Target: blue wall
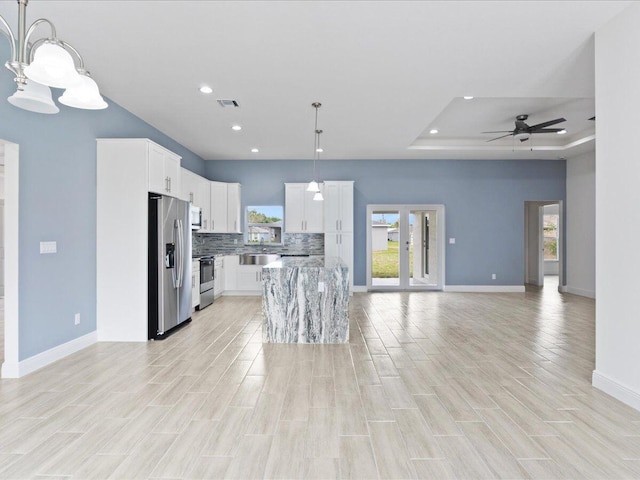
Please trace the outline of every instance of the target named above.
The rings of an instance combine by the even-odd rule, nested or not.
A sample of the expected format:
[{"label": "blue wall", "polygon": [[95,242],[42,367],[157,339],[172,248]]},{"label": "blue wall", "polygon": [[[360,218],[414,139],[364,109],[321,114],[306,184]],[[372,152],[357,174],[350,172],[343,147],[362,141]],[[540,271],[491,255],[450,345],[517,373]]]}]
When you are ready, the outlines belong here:
[{"label": "blue wall", "polygon": [[[456,245],[446,245],[446,285],[522,285],[524,277],[524,201],[566,200],[566,161],[551,161],[421,160],[368,160],[338,161],[322,160],[319,167],[319,179],[324,180],[355,180],[354,284],[366,285],[366,205],[371,204],[445,204],[446,237],[456,237]],[[213,180],[242,183],[242,206],[251,205],[284,204],[284,182],[307,182],[311,173],[311,161],[264,161],[249,160],[245,161],[206,161],[206,177]],[[491,281],[491,273],[497,273],[497,281]]]},{"label": "blue wall", "polygon": [[[19,359],[21,360],[96,330],[96,138],[123,137],[140,137],[149,138],[182,156],[182,165],[198,173],[205,173],[204,160],[108,99],[109,108],[103,111],[89,112],[61,106],[61,112],[55,115],[36,114],[13,107],[5,99],[15,91],[12,74],[4,68],[0,68],[0,138],[20,145],[19,210]],[[39,255],[39,241],[57,241],[58,254]],[[0,42],[0,58],[5,59],[10,56],[5,42]],[[81,313],[81,325],[74,326],[74,313]],[[55,100],[63,91],[54,91]]]}]

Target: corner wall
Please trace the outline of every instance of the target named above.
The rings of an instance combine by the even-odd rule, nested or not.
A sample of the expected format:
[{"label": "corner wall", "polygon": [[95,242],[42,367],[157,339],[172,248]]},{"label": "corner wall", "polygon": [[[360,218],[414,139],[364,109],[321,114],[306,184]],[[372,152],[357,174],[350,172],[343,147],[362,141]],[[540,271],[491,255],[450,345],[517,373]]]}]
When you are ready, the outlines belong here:
[{"label": "corner wall", "polygon": [[[0,138],[19,145],[19,217],[18,239],[20,247],[18,258],[19,284],[19,333],[18,360],[22,361],[83,337],[96,329],[96,138],[123,137],[142,137],[149,138],[182,156],[184,166],[198,173],[205,171],[202,159],[159,131],[108,99],[109,108],[101,111],[87,111],[61,106],[60,113],[53,115],[38,114],[19,109],[5,101],[15,90],[14,78],[6,68],[0,68]],[[57,254],[39,254],[40,241],[57,241]],[[0,58],[8,58],[10,54],[8,43],[0,40]],[[74,313],[81,313],[81,325],[74,325]],[[54,89],[53,96],[57,99],[63,91]]]},{"label": "corner wall", "polygon": [[596,179],[595,162],[595,152],[589,152],[567,160],[566,241],[566,263],[567,267],[566,292],[588,297],[595,298],[596,290],[596,279],[595,274],[596,260],[596,200],[595,185]]},{"label": "corner wall", "polygon": [[640,4],[633,3],[596,33],[596,48],[595,52],[597,140],[596,151],[596,270],[598,277],[596,285],[596,368],[593,374],[593,385],[640,410],[640,308],[638,304],[638,295],[640,291],[640,196],[639,192],[640,166],[638,151],[638,108],[640,101],[640,50],[634,46],[640,45]]}]

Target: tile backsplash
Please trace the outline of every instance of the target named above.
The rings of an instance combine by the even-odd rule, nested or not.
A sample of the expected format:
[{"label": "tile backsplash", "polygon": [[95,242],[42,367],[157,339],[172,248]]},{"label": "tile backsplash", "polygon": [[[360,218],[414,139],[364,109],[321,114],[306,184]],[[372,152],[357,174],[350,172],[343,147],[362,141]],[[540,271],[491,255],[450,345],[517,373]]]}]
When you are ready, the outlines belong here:
[{"label": "tile backsplash", "polygon": [[205,255],[219,255],[267,252],[268,253],[324,255],[324,234],[283,234],[283,245],[244,245],[244,234],[228,234],[223,233],[213,234],[202,234],[194,232],[192,238],[192,253],[194,256]]}]

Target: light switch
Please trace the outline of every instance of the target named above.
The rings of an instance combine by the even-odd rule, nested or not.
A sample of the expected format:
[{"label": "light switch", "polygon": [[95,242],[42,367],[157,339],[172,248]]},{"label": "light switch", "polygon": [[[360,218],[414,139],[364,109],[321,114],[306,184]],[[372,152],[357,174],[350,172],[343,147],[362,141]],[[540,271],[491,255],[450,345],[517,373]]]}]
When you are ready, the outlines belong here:
[{"label": "light switch", "polygon": [[318,282],[318,292],[323,292],[325,291],[325,287],[324,282]]},{"label": "light switch", "polygon": [[451,237],[450,239],[449,237],[449,244],[455,244],[456,242],[455,238]]},{"label": "light switch", "polygon": [[57,242],[55,241],[49,241],[45,242],[40,242],[40,253],[43,254],[48,254],[57,253]]}]

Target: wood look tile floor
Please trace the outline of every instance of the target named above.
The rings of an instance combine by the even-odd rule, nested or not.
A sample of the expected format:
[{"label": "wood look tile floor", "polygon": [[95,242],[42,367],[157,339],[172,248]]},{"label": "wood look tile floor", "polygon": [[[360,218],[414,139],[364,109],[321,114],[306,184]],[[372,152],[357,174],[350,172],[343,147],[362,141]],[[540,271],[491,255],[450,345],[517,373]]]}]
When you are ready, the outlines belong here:
[{"label": "wood look tile floor", "polygon": [[591,387],[590,378],[594,363],[594,301],[548,289],[530,289],[525,294],[399,293],[355,294],[350,303],[350,344],[329,346],[261,344],[261,300],[257,297],[224,297],[194,316],[192,323],[165,341],[144,343],[99,343],[20,380],[0,380],[0,478],[145,479],[311,479],[315,478],[556,479],[589,479],[640,478],[640,413]]}]

